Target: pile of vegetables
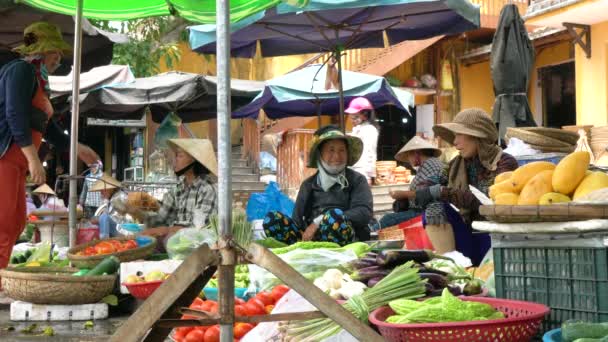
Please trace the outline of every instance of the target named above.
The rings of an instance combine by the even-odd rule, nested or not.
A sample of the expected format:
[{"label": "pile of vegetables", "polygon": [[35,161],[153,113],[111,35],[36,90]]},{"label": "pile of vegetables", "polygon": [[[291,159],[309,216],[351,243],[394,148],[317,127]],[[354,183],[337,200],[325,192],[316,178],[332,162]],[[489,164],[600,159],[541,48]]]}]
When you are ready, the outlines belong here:
[{"label": "pile of vegetables", "polygon": [[[407,299],[413,299],[423,297],[425,292],[424,281],[418,276],[418,270],[414,265],[412,261],[397,267],[393,270],[373,287],[366,291],[362,294],[351,298],[341,306],[366,323],[370,312],[378,308],[387,304],[393,300],[402,298]],[[282,323],[280,328],[289,340],[321,341],[340,332],[342,328],[332,320],[328,318],[321,318],[317,319],[304,321],[291,321],[286,323]]]},{"label": "pile of vegetables", "polygon": [[[248,288],[249,284],[249,270],[247,265],[237,265],[235,268],[235,288]],[[207,283],[206,287],[213,288],[218,288],[218,282],[216,277],[214,277]]]},{"label": "pile of vegetables", "polygon": [[32,248],[22,252],[16,252],[11,255],[10,261],[11,267],[64,267],[69,264],[69,260],[65,259],[58,259],[58,251],[53,251],[52,245],[48,242],[43,242],[36,248]]},{"label": "pile of vegetables", "polygon": [[110,239],[108,240],[101,241],[93,246],[86,247],[85,249],[76,253],[76,255],[87,256],[103,255],[107,254],[111,254],[137,248],[138,246],[136,240],[132,239],[122,242],[118,240]]},{"label": "pile of vegetables", "polygon": [[386,323],[402,324],[455,322],[500,319],[505,318],[504,314],[488,304],[471,301],[463,301],[451,294],[448,289],[444,289],[441,296],[428,299],[424,301],[417,301],[409,299],[400,299],[389,302],[389,305],[396,314],[388,317]]},{"label": "pile of vegetables", "polygon": [[353,262],[349,265],[356,270],[351,275],[352,279],[358,281],[365,282],[368,287],[373,287],[387,275],[397,266],[410,261],[415,262],[415,267],[419,268],[419,276],[423,279],[427,279],[426,288],[426,296],[440,296],[446,287],[455,295],[459,295],[463,294],[461,287],[454,283],[462,281],[466,281],[464,294],[471,295],[482,293],[481,284],[474,280],[471,275],[464,270],[454,274],[445,272],[428,266],[431,260],[443,260],[454,265],[456,264],[449,258],[436,254],[429,250],[384,250],[377,253],[369,252],[364,257]]},{"label": "pile of vegetables", "polygon": [[594,323],[572,320],[573,321],[568,321],[562,324],[561,331],[562,337],[562,341],[567,342],[608,342],[608,322],[600,323]]},{"label": "pile of vegetables", "polygon": [[[250,316],[263,315],[269,313],[273,310],[274,306],[290,289],[284,285],[280,285],[267,292],[261,292],[246,302],[239,298],[235,298],[235,316]],[[181,327],[176,329],[173,335],[173,339],[177,342],[214,342],[219,341],[219,325],[211,326]],[[204,300],[200,298],[196,298],[194,302],[189,307],[195,310],[204,311],[210,313],[217,313],[219,309],[219,305],[216,301],[210,300]],[[239,340],[255,327],[256,324],[238,322],[234,324],[233,332],[235,341]],[[197,317],[183,314],[182,319],[197,319]]]},{"label": "pile of vegetables", "polygon": [[360,282],[352,280],[348,274],[344,273],[337,269],[327,269],[322,277],[315,279],[314,284],[316,286],[326,293],[331,297],[335,299],[349,299],[357,295],[361,295],[367,289],[366,285]]}]

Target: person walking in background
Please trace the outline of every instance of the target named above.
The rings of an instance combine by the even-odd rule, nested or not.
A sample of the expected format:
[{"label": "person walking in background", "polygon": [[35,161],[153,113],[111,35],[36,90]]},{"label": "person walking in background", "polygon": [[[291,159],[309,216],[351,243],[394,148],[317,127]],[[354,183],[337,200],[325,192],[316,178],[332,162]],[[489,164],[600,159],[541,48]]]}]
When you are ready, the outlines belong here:
[{"label": "person walking in background", "polygon": [[83,207],[86,217],[88,218],[92,217],[97,210],[103,203],[103,199],[100,192],[90,190],[97,181],[103,176],[103,172],[101,168],[100,162],[89,165],[90,169],[89,173],[86,177],[80,197],[79,204]]},{"label": "person walking in background", "polygon": [[352,169],[360,173],[366,177],[368,184],[372,185],[376,175],[377,147],[379,133],[377,127],[373,124],[374,116],[374,109],[370,101],[363,97],[357,97],[350,102],[349,106],[345,111],[349,116],[353,124],[353,129],[351,135],[357,137],[363,141],[363,151],[361,157],[357,163],[352,166]]}]

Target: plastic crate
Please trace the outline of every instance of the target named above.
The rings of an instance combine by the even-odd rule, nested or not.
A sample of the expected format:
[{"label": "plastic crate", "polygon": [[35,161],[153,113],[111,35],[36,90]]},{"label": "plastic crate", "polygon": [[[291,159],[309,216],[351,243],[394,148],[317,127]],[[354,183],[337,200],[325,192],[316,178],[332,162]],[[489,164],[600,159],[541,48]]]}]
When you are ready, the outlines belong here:
[{"label": "plastic crate", "polygon": [[521,166],[532,162],[541,161],[547,161],[552,163],[557,164],[568,154],[564,153],[539,153],[541,154],[531,155],[519,156],[515,157],[520,167]]},{"label": "plastic crate", "polygon": [[551,308],[551,314],[544,320],[542,332],[561,327],[561,323],[569,319],[577,319],[594,322],[608,322],[608,248],[606,244],[608,234],[599,234],[585,236],[568,234],[552,235],[522,235],[518,234],[500,235],[492,235],[492,242],[495,268],[496,296],[502,298],[531,301],[544,304]]}]

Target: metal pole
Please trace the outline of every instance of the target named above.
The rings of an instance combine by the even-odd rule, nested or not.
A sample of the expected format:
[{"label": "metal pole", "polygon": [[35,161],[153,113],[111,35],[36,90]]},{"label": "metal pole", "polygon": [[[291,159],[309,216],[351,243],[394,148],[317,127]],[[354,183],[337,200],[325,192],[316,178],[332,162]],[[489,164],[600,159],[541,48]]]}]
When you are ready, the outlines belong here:
[{"label": "metal pole", "polygon": [[[218,171],[218,214],[221,236],[220,241],[225,243],[232,234],[231,227],[232,196],[231,177],[231,145],[230,80],[230,35],[229,31],[230,17],[230,7],[229,0],[216,0],[216,7],[217,15],[216,22],[217,30],[216,43],[217,73],[217,97]],[[222,249],[222,262],[219,267],[220,333],[220,342],[233,342],[234,304],[234,263],[235,259],[234,250]]]},{"label": "metal pole", "polygon": [[339,98],[340,116],[340,126],[343,132],[345,132],[345,121],[344,106],[345,108],[344,99],[344,94],[342,80],[342,69],[341,54],[342,56],[340,49],[336,49],[335,53],[335,57],[337,61],[338,65]]},{"label": "metal pole", "polygon": [[70,168],[69,172],[70,176],[69,185],[69,246],[72,247],[76,244],[77,215],[76,210],[78,201],[77,188],[77,177],[78,154],[78,138],[79,116],[79,96],[80,80],[81,62],[82,40],[82,24],[83,0],[78,0],[76,13],[74,33],[73,67],[72,72],[73,77],[72,84],[72,111],[70,141]]}]

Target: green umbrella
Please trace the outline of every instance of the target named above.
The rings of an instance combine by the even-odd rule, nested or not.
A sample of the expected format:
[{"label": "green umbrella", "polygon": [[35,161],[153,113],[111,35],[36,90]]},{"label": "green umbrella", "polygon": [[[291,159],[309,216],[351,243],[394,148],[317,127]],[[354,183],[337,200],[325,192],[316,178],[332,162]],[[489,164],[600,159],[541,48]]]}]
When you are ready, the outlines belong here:
[{"label": "green umbrella", "polygon": [[[125,20],[166,15],[176,15],[197,23],[215,23],[216,17],[216,1],[172,0],[84,0],[83,17],[107,20]],[[309,0],[230,0],[230,20],[234,23],[254,14],[282,3],[286,3],[295,6],[305,6]],[[25,4],[45,10],[70,15],[75,15],[77,11],[77,0],[20,0]]]}]

